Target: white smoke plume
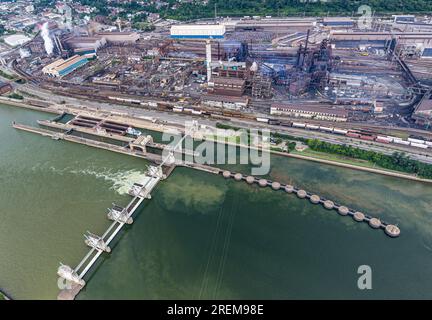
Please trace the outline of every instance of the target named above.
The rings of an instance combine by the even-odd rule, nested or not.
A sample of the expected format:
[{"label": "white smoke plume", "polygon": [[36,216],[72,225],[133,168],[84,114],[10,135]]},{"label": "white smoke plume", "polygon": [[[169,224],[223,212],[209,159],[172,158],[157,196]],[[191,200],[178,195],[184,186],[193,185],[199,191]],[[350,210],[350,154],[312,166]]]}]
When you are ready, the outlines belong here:
[{"label": "white smoke plume", "polygon": [[42,26],[41,31],[41,35],[44,41],[44,43],[45,49],[48,55],[51,55],[53,52],[54,45],[50,36],[48,26],[48,22],[45,22]]}]

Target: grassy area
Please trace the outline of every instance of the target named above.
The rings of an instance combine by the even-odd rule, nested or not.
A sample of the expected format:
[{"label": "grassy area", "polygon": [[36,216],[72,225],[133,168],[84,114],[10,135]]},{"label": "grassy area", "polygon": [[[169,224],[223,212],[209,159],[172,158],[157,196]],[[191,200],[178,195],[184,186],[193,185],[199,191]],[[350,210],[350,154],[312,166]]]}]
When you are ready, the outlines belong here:
[{"label": "grassy area", "polygon": [[24,98],[21,94],[15,93],[11,93],[13,94],[9,94],[8,97],[12,99],[23,100]]},{"label": "grassy area", "polygon": [[289,153],[296,155],[300,155],[309,157],[317,159],[331,161],[344,164],[367,168],[377,169],[390,172],[397,173],[401,173],[409,175],[413,175],[412,174],[389,169],[381,167],[369,161],[365,160],[352,158],[340,155],[332,154],[321,152],[315,151],[308,148],[303,151],[299,151],[295,150]]},{"label": "grassy area", "polygon": [[370,168],[377,168],[377,166],[370,162],[365,160],[351,158],[343,156],[315,151],[312,150],[308,148],[303,151],[300,151],[294,150],[290,153],[295,154],[325,160],[338,162],[352,165],[365,167]]},{"label": "grassy area", "polygon": [[205,136],[206,139],[220,142],[221,141],[227,143],[231,143],[240,145],[241,143],[241,137],[236,135],[232,136],[221,136],[210,134],[206,135]]},{"label": "grassy area", "polygon": [[0,76],[1,76],[7,79],[11,80],[15,80],[15,77],[12,75],[7,73],[2,70],[0,70]]}]

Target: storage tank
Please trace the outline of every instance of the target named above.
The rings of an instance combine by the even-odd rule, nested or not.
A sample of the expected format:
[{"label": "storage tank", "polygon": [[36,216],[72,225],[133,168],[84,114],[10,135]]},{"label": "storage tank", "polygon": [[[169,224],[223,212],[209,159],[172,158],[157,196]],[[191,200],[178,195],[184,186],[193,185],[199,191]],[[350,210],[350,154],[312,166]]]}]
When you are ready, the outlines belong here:
[{"label": "storage tank", "polygon": [[224,25],[213,25],[190,24],[186,25],[173,25],[171,28],[171,38],[180,39],[222,39],[224,36],[226,30]]}]

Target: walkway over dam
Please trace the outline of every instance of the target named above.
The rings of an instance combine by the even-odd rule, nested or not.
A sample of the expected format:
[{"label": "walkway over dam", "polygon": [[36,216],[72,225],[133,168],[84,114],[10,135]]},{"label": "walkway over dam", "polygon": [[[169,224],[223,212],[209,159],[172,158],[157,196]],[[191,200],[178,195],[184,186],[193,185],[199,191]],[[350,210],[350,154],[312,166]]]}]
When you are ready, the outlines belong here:
[{"label": "walkway over dam", "polygon": [[113,221],[101,237],[89,232],[85,236],[85,244],[91,248],[75,268],[61,264],[58,270],[58,275],[66,281],[66,286],[59,294],[58,299],[73,300],[85,285],[84,278],[103,253],[108,253],[112,250],[109,246],[125,224],[132,224],[134,216],[145,199],[151,199],[151,193],[160,181],[166,179],[176,166],[182,166],[215,174],[221,175],[225,178],[237,181],[243,181],[251,185],[255,184],[262,188],[269,187],[275,191],[283,191],[287,194],[296,194],[299,199],[307,199],[314,204],[321,204],[326,210],[335,210],[342,216],[351,216],[356,222],[367,222],[372,229],[382,229],[390,237],[394,238],[400,236],[400,230],[397,226],[324,198],[291,185],[252,176],[246,176],[240,173],[233,172],[202,164],[186,162],[176,163],[173,155],[177,152],[185,152],[180,149],[185,136],[175,146],[169,150],[169,156],[164,158],[160,155],[134,150],[127,146],[119,146],[104,142],[69,135],[68,132],[61,133],[14,123],[13,128],[42,135],[57,140],[65,140],[111,151],[130,155],[146,159],[159,165],[149,166],[144,179],[132,185],[129,193],[133,198],[124,208],[114,204],[109,210],[107,217]]}]

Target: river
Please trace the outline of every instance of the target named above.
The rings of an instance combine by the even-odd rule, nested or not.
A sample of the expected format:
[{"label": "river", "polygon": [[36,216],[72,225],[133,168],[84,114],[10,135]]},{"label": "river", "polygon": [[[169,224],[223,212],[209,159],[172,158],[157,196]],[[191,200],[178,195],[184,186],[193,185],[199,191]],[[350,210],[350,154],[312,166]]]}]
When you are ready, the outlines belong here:
[{"label": "river", "polygon": [[[159,184],[136,218],[134,224],[126,228],[115,243],[111,254],[104,254],[100,264],[94,269],[78,299],[267,299],[307,298],[314,299],[432,298],[432,280],[429,273],[432,267],[432,185],[311,162],[273,156],[270,177],[281,182],[288,182],[392,223],[398,224],[402,232],[399,238],[391,239],[381,230],[373,230],[366,224],[356,222],[291,195],[253,186],[187,168],[177,168],[169,178]],[[110,222],[106,219],[106,209],[114,202],[124,206],[130,199],[126,191],[145,171],[147,161],[62,141],[56,141],[34,134],[17,131],[10,126],[12,121],[36,125],[36,119],[52,119],[52,115],[10,107],[2,106],[0,110],[0,202],[0,287],[14,299],[55,299],[58,292],[56,271],[60,261],[74,267],[87,251],[82,235],[88,230],[101,235]],[[359,290],[357,285],[359,265],[369,265],[372,270],[372,290]],[[249,169],[237,165],[233,169],[243,171]]]}]

